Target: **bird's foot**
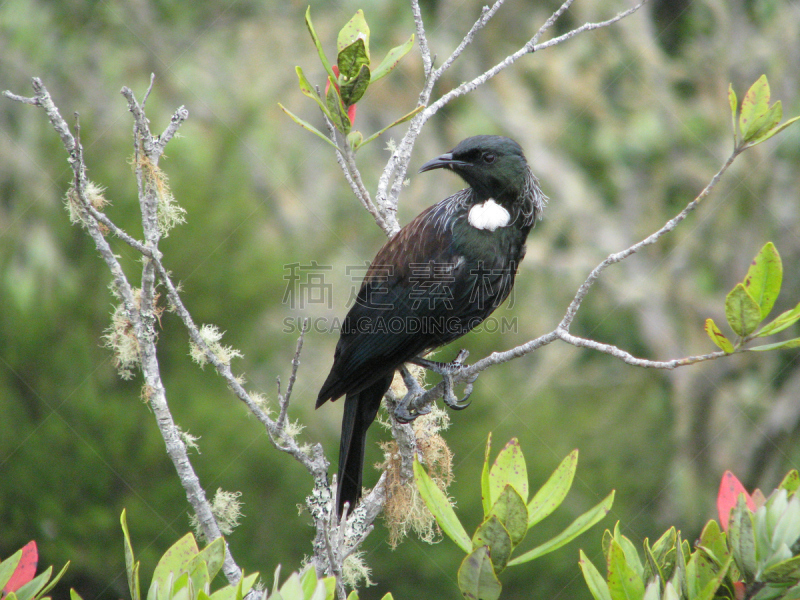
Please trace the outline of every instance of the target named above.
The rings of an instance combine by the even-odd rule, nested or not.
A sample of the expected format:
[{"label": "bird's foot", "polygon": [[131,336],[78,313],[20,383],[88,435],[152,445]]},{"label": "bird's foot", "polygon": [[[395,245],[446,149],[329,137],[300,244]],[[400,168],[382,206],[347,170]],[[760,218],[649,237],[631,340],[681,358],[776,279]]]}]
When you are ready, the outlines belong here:
[{"label": "bird's foot", "polygon": [[420,416],[427,414],[431,412],[431,408],[430,404],[420,407],[413,406],[414,400],[421,397],[425,394],[425,390],[419,384],[415,378],[409,372],[404,365],[400,367],[400,371],[408,391],[404,397],[398,403],[394,410],[395,419],[401,423],[406,424],[411,422]]},{"label": "bird's foot", "polygon": [[460,373],[465,366],[464,362],[469,355],[469,353],[466,349],[462,349],[453,361],[446,363],[432,361],[419,357],[412,359],[411,362],[438,374],[442,376],[444,388],[443,395],[443,400],[448,407],[454,410],[463,410],[471,404],[468,400],[471,394],[475,377],[470,378],[467,383],[465,390],[465,397],[460,401],[454,393],[454,376]]}]

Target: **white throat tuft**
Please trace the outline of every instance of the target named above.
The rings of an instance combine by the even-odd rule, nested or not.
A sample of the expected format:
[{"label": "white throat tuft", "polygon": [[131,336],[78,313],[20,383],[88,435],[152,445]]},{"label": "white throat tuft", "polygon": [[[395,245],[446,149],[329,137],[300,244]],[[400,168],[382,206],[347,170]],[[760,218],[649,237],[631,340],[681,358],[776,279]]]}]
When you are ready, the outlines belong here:
[{"label": "white throat tuft", "polygon": [[490,198],[483,203],[472,206],[469,211],[468,216],[468,223],[477,229],[494,231],[499,227],[504,227],[508,225],[511,219],[510,213],[501,205],[496,202],[493,198]]}]

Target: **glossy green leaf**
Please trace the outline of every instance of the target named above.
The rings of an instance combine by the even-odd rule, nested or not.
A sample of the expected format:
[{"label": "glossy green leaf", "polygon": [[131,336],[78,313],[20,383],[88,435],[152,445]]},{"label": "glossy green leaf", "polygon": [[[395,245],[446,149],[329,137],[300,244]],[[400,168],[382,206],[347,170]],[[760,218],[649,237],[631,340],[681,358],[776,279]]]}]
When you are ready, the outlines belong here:
[{"label": "glossy green leaf", "polygon": [[413,465],[414,476],[417,487],[424,502],[435,518],[441,530],[456,543],[464,552],[468,553],[472,552],[472,543],[470,538],[459,520],[446,496],[432,480],[416,458]]},{"label": "glossy green leaf", "polygon": [[279,106],[292,120],[303,128],[317,136],[335,148],[341,151],[337,145],[330,139],[314,127],[305,121],[299,118],[279,103]]},{"label": "glossy green leaf", "polygon": [[792,325],[800,319],[800,302],[798,305],[793,308],[782,313],[775,319],[773,321],[766,325],[758,332],[757,337],[761,337],[777,333],[784,330]]},{"label": "glossy green leaf", "polygon": [[688,598],[693,600],[699,596],[704,590],[708,583],[716,579],[717,570],[712,560],[703,552],[695,551],[691,556],[686,566],[686,576],[688,592]]},{"label": "glossy green leaf", "polygon": [[584,552],[580,549],[579,554],[579,564],[588,588],[595,600],[612,600],[608,585],[603,577],[594,565],[588,558]]},{"label": "glossy green leaf", "polygon": [[362,98],[370,83],[370,72],[367,65],[362,65],[354,78],[340,84],[340,90],[342,101],[345,106],[349,106],[356,103]]},{"label": "glossy green leaf", "polygon": [[782,342],[778,342],[771,344],[763,345],[747,348],[747,350],[752,351],[769,351],[779,349],[787,349],[800,347],[800,338],[796,338],[788,340]]},{"label": "glossy green leaf", "polygon": [[495,574],[487,548],[483,546],[468,554],[462,562],[457,575],[458,586],[464,597],[471,600],[498,600],[502,587]]},{"label": "glossy green leaf", "polygon": [[644,582],[641,577],[626,560],[625,552],[615,538],[611,542],[608,566],[608,586],[612,600],[640,600],[644,594]]},{"label": "glossy green leaf", "polygon": [[563,501],[571,487],[577,466],[578,456],[578,449],[571,452],[559,465],[545,483],[536,493],[528,504],[528,527],[531,527],[551,514]]},{"label": "glossy green leaf", "polygon": [[563,546],[571,541],[576,537],[587,530],[607,515],[613,503],[614,495],[614,490],[608,496],[597,505],[573,521],[567,528],[550,540],[510,561],[507,565],[511,566],[524,563],[539,557],[555,550]]},{"label": "glossy green leaf", "polygon": [[311,20],[310,11],[310,6],[306,10],[305,18],[306,24],[313,41],[316,48],[322,64],[328,76],[333,79],[336,78],[331,65],[326,56],[321,43],[316,33]]},{"label": "glossy green leaf", "polygon": [[[295,70],[298,77],[298,82],[301,92],[308,97],[313,99],[325,116],[329,119],[333,120],[331,113],[325,102],[323,102],[319,95],[307,79],[301,67],[297,66]],[[282,109],[287,113],[286,109]]]},{"label": "glossy green leaf", "polygon": [[749,139],[745,140],[749,148],[750,147],[757,145],[773,137],[777,132],[777,126],[783,116],[781,101],[777,101],[767,112],[767,113],[756,119]]},{"label": "glossy green leaf", "polygon": [[391,592],[389,592],[380,600],[394,600]]},{"label": "glossy green leaf", "polygon": [[747,506],[744,494],[740,494],[736,505],[731,514],[728,527],[728,541],[731,552],[738,568],[747,583],[753,581],[757,568],[755,549],[755,540],[752,514]]},{"label": "glossy green leaf", "polygon": [[390,50],[386,56],[376,69],[372,73],[372,82],[376,81],[387,75],[411,49],[414,43],[414,33],[406,42]]},{"label": "glossy green leaf", "polygon": [[727,296],[725,306],[726,317],[730,326],[737,335],[744,337],[753,332],[757,327],[761,319],[761,311],[759,306],[755,299],[749,294],[742,283],[738,283],[734,288]]},{"label": "glossy green leaf", "polygon": [[740,119],[740,129],[743,141],[748,141],[754,131],[753,127],[759,118],[766,114],[769,109],[770,90],[766,75],[762,75],[750,88],[743,99],[741,108]]},{"label": "glossy green leaf", "polygon": [[772,242],[767,242],[753,260],[743,281],[743,285],[750,295],[760,306],[762,320],[769,314],[780,292],[782,283],[782,263],[779,253]]},{"label": "glossy green leaf", "polygon": [[370,31],[364,15],[363,10],[359,9],[350,20],[340,31],[337,38],[337,52],[340,53],[346,48],[356,42],[356,40],[362,40],[364,44],[364,49],[367,59],[367,64],[369,64],[369,39]]},{"label": "glossy green leaf", "polygon": [[489,463],[491,448],[492,433],[489,432],[485,449],[484,460],[481,477],[481,494],[484,518],[488,515],[493,503],[490,496],[489,473],[490,468]]},{"label": "glossy green leaf", "polygon": [[351,44],[340,51],[337,57],[337,62],[339,73],[339,84],[346,82],[357,76],[364,66],[369,71],[370,61],[366,52],[364,40],[359,38]]},{"label": "glossy green leaf", "polygon": [[512,543],[516,547],[524,538],[528,528],[528,517],[526,505],[516,489],[509,482],[506,486],[490,510],[490,515],[496,516],[506,529],[510,535]]},{"label": "glossy green leaf", "polygon": [[708,318],[705,323],[704,329],[713,343],[723,351],[729,354],[734,351],[734,346],[720,330],[713,320],[714,319]]},{"label": "glossy green leaf", "polygon": [[370,136],[362,142],[362,146],[367,144],[375,139],[380,135],[389,129],[395,126],[403,123],[409,120],[426,107],[423,106],[418,106],[413,110],[408,113]]},{"label": "glossy green leaf", "polygon": [[357,593],[354,589],[347,597],[347,600],[359,600],[359,598]]},{"label": "glossy green leaf", "polygon": [[71,587],[70,592],[70,600],[83,600],[81,596],[73,589]]},{"label": "glossy green leaf", "polygon": [[507,485],[511,485],[517,492],[524,502],[527,502],[528,492],[528,483],[526,465],[520,444],[517,438],[512,438],[499,452],[489,473],[489,480],[491,504],[493,505],[503,492]]},{"label": "glossy green leaf", "polygon": [[736,117],[738,105],[737,101],[737,97],[735,92],[731,84],[729,84],[728,97],[732,115],[732,129],[734,137],[734,144],[737,138]]},{"label": "glossy green leaf", "polygon": [[674,586],[675,590],[678,594],[687,594],[687,586],[685,564],[686,566],[686,550],[684,547],[680,532],[676,532],[674,550],[675,554],[673,574],[669,582]]},{"label": "glossy green leaf", "polygon": [[326,105],[329,113],[329,117],[334,126],[340,131],[345,134],[349,133],[352,125],[343,104],[338,90],[334,80],[330,79],[326,95]]},{"label": "glossy green leaf", "polygon": [[120,520],[123,533],[127,578],[132,600],[140,600],[141,596],[139,573],[139,562],[134,560],[134,554],[130,538],[129,530],[127,525],[126,514],[126,510],[123,509]]},{"label": "glossy green leaf", "polygon": [[301,586],[303,590],[303,598],[310,597],[315,591],[317,583],[316,571],[312,568],[307,568],[303,573],[299,575]]},{"label": "glossy green leaf", "polygon": [[512,541],[508,531],[500,521],[496,515],[492,515],[480,525],[473,536],[472,540],[473,550],[483,546],[487,546],[490,552],[490,556],[496,573],[501,572],[506,566],[512,550]]}]

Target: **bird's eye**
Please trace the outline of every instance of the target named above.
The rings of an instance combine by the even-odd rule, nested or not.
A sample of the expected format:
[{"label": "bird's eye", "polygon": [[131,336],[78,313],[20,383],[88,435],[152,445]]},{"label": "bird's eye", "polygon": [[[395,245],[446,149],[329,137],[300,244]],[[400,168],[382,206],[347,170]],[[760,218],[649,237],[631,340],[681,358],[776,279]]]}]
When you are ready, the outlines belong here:
[{"label": "bird's eye", "polygon": [[496,159],[496,155],[494,153],[488,152],[487,152],[482,157],[485,163],[489,164],[493,163]]}]

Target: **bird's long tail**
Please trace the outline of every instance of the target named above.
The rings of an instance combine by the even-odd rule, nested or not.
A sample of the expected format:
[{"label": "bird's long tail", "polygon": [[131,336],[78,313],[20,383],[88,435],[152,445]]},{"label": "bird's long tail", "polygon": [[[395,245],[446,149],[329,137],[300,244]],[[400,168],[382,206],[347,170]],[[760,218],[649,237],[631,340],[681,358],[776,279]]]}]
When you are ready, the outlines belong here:
[{"label": "bird's long tail", "polygon": [[340,446],[338,477],[337,504],[338,516],[342,516],[344,503],[349,502],[349,510],[353,509],[361,496],[363,467],[367,430],[374,420],[383,397],[390,385],[393,377],[393,373],[356,394],[348,394],[345,399]]}]

